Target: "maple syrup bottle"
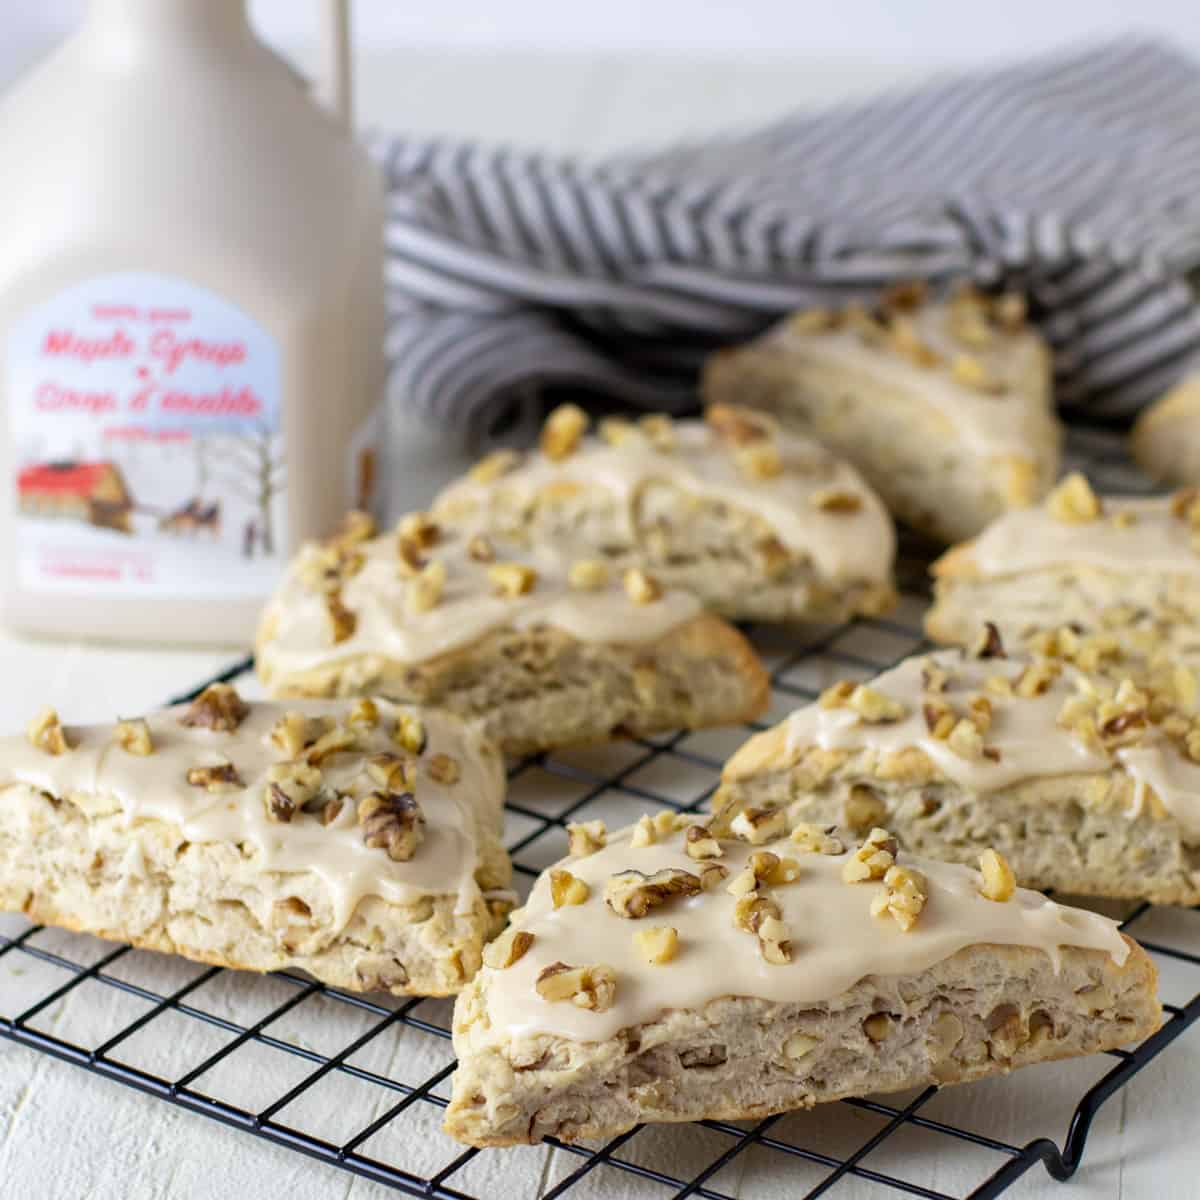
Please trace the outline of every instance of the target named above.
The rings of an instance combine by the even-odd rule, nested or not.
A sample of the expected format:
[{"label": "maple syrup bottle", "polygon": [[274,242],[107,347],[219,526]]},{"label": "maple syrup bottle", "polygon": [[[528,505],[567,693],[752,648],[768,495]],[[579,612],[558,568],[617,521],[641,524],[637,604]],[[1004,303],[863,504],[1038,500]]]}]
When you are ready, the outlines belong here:
[{"label": "maple syrup bottle", "polygon": [[374,474],[373,420],[383,380],[383,198],[377,171],[340,116],[315,102],[298,76],[251,33],[244,0],[92,0],[81,29],[0,101],[0,159],[8,164],[0,210],[0,616],[10,628],[41,634],[181,643],[246,643],[262,603],[298,542],[330,531],[347,506],[369,503]]}]

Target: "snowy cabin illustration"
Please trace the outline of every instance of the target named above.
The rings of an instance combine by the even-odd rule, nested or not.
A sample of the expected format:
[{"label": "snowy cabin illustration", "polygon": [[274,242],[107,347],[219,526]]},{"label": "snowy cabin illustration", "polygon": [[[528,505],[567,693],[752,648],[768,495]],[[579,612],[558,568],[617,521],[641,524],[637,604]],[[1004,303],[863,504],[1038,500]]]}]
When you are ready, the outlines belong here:
[{"label": "snowy cabin illustration", "polygon": [[71,519],[127,533],[132,533],[131,517],[133,501],[119,468],[109,461],[86,462],[75,460],[36,463],[21,469],[18,474],[18,493],[21,512],[31,516]]}]

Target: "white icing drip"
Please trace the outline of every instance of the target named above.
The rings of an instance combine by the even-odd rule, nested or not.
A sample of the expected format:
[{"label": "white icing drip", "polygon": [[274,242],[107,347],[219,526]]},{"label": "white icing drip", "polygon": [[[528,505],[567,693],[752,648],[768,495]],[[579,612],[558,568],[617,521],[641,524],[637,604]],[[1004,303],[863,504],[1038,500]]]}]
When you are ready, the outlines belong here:
[{"label": "white icing drip", "polygon": [[[939,367],[921,367],[891,347],[868,344],[857,332],[845,327],[819,333],[799,332],[790,320],[780,323],[765,337],[765,344],[778,346],[791,356],[817,366],[826,362],[863,376],[884,379],[887,386],[899,388],[918,397],[941,413],[957,431],[966,446],[976,453],[992,455],[1008,454],[1029,457],[1030,429],[1039,429],[1050,423],[1048,357],[1039,337],[1030,329],[1014,334],[997,333],[991,346],[980,349],[965,346],[949,333],[946,305],[930,303],[910,315],[921,339],[943,358]],[[951,373],[953,360],[964,353],[980,361],[991,378],[1004,382],[1006,390],[996,395],[959,384]]]},{"label": "white icing drip", "polygon": [[[363,896],[376,896],[391,902],[410,902],[423,896],[457,893],[457,911],[470,911],[480,894],[473,874],[478,862],[478,826],[498,827],[504,788],[503,766],[498,755],[469,727],[445,713],[421,712],[429,742],[420,763],[439,751],[457,760],[462,776],[452,787],[437,783],[421,768],[414,791],[425,818],[425,836],[410,862],[393,862],[383,849],[365,846],[350,798],[334,821],[324,827],[316,816],[298,814],[289,824],[269,819],[263,798],[268,768],[285,757],[265,740],[278,719],[289,710],[344,719],[351,706],[345,702],[298,701],[287,704],[256,703],[235,733],[183,727],[178,719],[183,709],[168,710],[147,717],[155,752],[145,757],[133,756],[112,743],[112,726],[69,727],[77,748],[62,756],[49,756],[18,737],[0,739],[0,792],[24,783],[58,796],[79,796],[84,808],[93,797],[107,810],[112,803],[131,840],[124,870],[132,876],[142,860],[138,824],[151,819],[171,823],[188,842],[251,845],[264,872],[314,872],[327,885],[337,930],[346,925]],[[365,754],[383,751],[401,753],[388,734],[402,708],[379,700],[380,725],[362,738],[362,750],[329,758],[322,768],[324,781],[334,788],[346,787],[360,774]],[[216,795],[186,782],[189,768],[233,762],[245,787]]]},{"label": "white icing drip", "polygon": [[358,618],[352,636],[335,645],[323,596],[306,587],[294,562],[267,610],[263,623],[273,634],[260,648],[260,666],[270,675],[308,670],[359,655],[372,655],[402,663],[419,663],[471,644],[492,631],[507,628],[524,630],[540,625],[557,628],[582,641],[625,644],[656,640],[698,615],[701,606],[691,594],[670,590],[652,604],[636,604],[627,596],[617,571],[607,587],[592,593],[571,589],[566,581],[572,560],[543,547],[517,549],[492,538],[498,560],[534,566],[539,581],[530,593],[515,597],[496,596],[488,576],[488,564],[476,562],[467,554],[468,534],[447,529],[430,555],[445,564],[447,575],[443,596],[435,608],[415,613],[406,606],[411,580],[400,573],[395,536],[383,536],[357,547],[367,556],[363,568],[343,585],[342,601]]},{"label": "white icing drip", "polygon": [[[909,748],[921,749],[947,778],[975,792],[989,793],[1027,780],[1087,772],[1123,771],[1140,784],[1150,787],[1187,835],[1200,838],[1200,767],[1187,761],[1172,741],[1152,728],[1136,746],[1122,748],[1111,754],[1057,723],[1064,702],[1077,693],[1075,680],[1086,677],[1069,664],[1042,695],[1028,698],[997,696],[985,688],[989,676],[1001,676],[1014,681],[1029,662],[1022,659],[968,659],[950,650],[908,659],[871,681],[869,687],[905,705],[907,716],[892,723],[865,724],[849,707],[826,709],[815,703],[798,710],[787,719],[787,746],[793,754],[814,745],[826,749],[871,749],[882,755]],[[923,663],[933,661],[951,673],[951,684],[937,697],[952,705],[960,715],[966,715],[966,700],[973,694],[986,694],[992,704],[992,725],[983,743],[999,752],[998,759],[963,757],[929,732],[923,713]]]},{"label": "white icing drip", "polygon": [[[884,507],[855,470],[807,439],[783,432],[775,437],[784,469],[780,475],[762,481],[746,478],[730,453],[706,424],[696,421],[675,421],[675,447],[662,453],[643,440],[612,447],[596,437],[585,438],[576,452],[557,462],[540,453],[529,454],[518,468],[487,484],[466,478],[451,485],[435,500],[435,506],[485,505],[499,491],[530,501],[545,486],[567,481],[605,490],[617,498],[626,539],[635,539],[635,510],[639,494],[649,484],[660,481],[696,495],[713,499],[762,517],[786,547],[809,557],[822,577],[835,582],[863,581],[882,582],[888,580],[895,549],[894,529]],[[813,504],[814,495],[829,488],[857,496],[861,506],[853,513],[822,511]]]},{"label": "white icing drip", "polygon": [[[869,905],[881,886],[877,883],[847,884],[840,879],[845,856],[801,855],[786,839],[765,848],[798,859],[801,874],[797,882],[768,889],[779,905],[792,942],[792,961],[782,966],[763,961],[756,938],[733,925],[734,898],[723,887],[682,901],[671,901],[638,920],[620,918],[604,905],[604,885],[612,873],[631,868],[647,873],[670,867],[696,872],[698,864],[684,853],[681,833],[650,847],[632,849],[627,830],[610,836],[608,847],[594,855],[560,864],[590,885],[591,895],[583,905],[553,909],[547,872],[540,877],[516,924],[534,935],[533,946],[508,969],[483,968],[490,1030],[479,1035],[495,1043],[536,1034],[551,1034],[580,1041],[600,1041],[672,1009],[695,1010],[724,995],[750,996],[781,1003],[818,1003],[832,999],[868,975],[917,974],[968,946],[988,944],[1027,946],[1046,952],[1058,970],[1060,946],[1103,950],[1120,966],[1129,952],[1113,920],[1061,906],[1034,892],[1019,888],[1010,901],[997,904],[978,895],[979,872],[900,854],[900,863],[920,868],[930,882],[930,897],[913,930],[904,934],[890,917],[872,917]],[[616,1001],[603,1014],[540,998],[534,988],[539,971],[558,960],[575,966],[607,964],[616,971]],[[634,945],[634,934],[656,924],[677,929],[680,952],[669,964],[649,965]],[[728,841],[720,861],[734,877],[755,847]]]},{"label": "white icing drip", "polygon": [[[1103,499],[1105,516],[1088,522],[1068,523],[1055,519],[1042,507],[1014,510],[1001,516],[970,544],[973,564],[984,577],[1018,575],[1026,571],[1077,564],[1131,573],[1148,571],[1186,575],[1200,574],[1200,556],[1191,546],[1192,531],[1187,521],[1171,515],[1169,497],[1142,499]],[[1122,511],[1134,515],[1134,524],[1120,528],[1111,518]]]}]

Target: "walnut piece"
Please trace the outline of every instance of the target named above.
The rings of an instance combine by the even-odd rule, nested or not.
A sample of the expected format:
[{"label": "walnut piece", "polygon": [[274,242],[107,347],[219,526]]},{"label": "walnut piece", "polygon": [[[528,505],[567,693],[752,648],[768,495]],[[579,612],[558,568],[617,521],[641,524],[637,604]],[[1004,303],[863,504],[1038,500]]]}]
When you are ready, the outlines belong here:
[{"label": "walnut piece", "polygon": [[663,596],[663,589],[660,583],[652,576],[640,568],[630,568],[623,573],[623,584],[626,594],[635,604],[644,605],[658,601]]},{"label": "walnut piece", "polygon": [[864,722],[872,724],[897,722],[905,718],[908,711],[904,704],[865,684],[860,684],[854,687],[845,705],[856,712]]},{"label": "walnut piece", "polygon": [[604,965],[573,967],[561,962],[557,962],[542,969],[536,980],[535,989],[542,998],[551,1002],[569,1001],[579,1007],[598,1012],[606,1011],[614,1004],[616,988],[616,975],[611,967]]},{"label": "walnut piece", "polygon": [[420,717],[414,713],[400,712],[391,737],[404,749],[411,754],[420,755],[425,751],[428,739],[424,725]]},{"label": "walnut piece", "polygon": [[496,555],[495,549],[491,541],[485,536],[481,534],[474,534],[467,543],[467,555],[473,561],[481,563],[490,563],[494,562]]},{"label": "walnut piece", "polygon": [[986,621],[970,644],[968,652],[970,657],[977,659],[1007,658],[1000,633],[994,622]]},{"label": "walnut piece", "polygon": [[669,415],[662,413],[650,413],[639,418],[638,427],[656,450],[665,453],[674,449],[677,443],[676,433],[673,420]]},{"label": "walnut piece", "polygon": [[228,762],[220,764],[190,768],[186,775],[187,783],[192,786],[205,788],[209,793],[218,793],[229,792],[241,789],[244,785],[234,765]]},{"label": "walnut piece", "polygon": [[[278,822],[290,822],[294,815],[319,797],[322,784],[322,775],[319,769],[303,763],[283,763],[272,765],[268,770],[266,786],[264,790],[264,802],[269,819]],[[321,797],[320,807],[324,807],[325,799]]]},{"label": "walnut piece", "polygon": [[336,547],[349,546],[364,542],[374,537],[377,531],[376,522],[370,513],[360,510],[351,510],[344,515],[339,526],[328,540],[328,544]]},{"label": "walnut piece", "polygon": [[922,873],[914,869],[900,866],[890,866],[883,878],[884,889],[872,900],[871,911],[872,916],[891,915],[903,932],[910,932],[928,900],[928,881]]},{"label": "walnut piece", "polygon": [[811,497],[811,504],[820,511],[834,514],[847,515],[859,512],[862,507],[862,499],[858,494],[840,488],[826,488],[818,491]]},{"label": "walnut piece", "polygon": [[1085,523],[1099,518],[1103,512],[1102,503],[1093,491],[1087,478],[1079,472],[1073,472],[1065,477],[1051,493],[1047,499],[1047,510],[1054,519],[1067,523]]},{"label": "walnut piece", "polygon": [[734,451],[735,462],[743,475],[752,480],[764,480],[774,478],[783,473],[783,463],[778,447],[774,441],[758,441],[736,447]]},{"label": "walnut piece", "polygon": [[807,823],[800,823],[793,829],[790,840],[801,852],[814,853],[830,856],[838,856],[845,852],[844,843],[836,835],[836,826],[830,826],[823,829]]},{"label": "walnut piece", "polygon": [[693,896],[702,890],[701,879],[696,875],[678,868],[666,868],[650,875],[634,870],[626,870],[610,876],[605,886],[605,901],[609,908],[620,917],[631,919],[641,919],[650,911],[673,898]]},{"label": "walnut piece", "polygon": [[114,731],[114,740],[119,747],[128,753],[138,756],[148,756],[153,753],[154,747],[149,727],[145,719],[120,720]]},{"label": "walnut piece", "polygon": [[769,416],[746,407],[719,403],[707,405],[704,415],[705,421],[720,439],[734,446],[744,446],[759,442],[770,441],[774,436],[776,428],[775,423]]},{"label": "walnut piece", "polygon": [[365,768],[370,779],[386,792],[401,792],[413,790],[416,784],[416,764],[414,760],[386,752],[380,752],[371,755],[366,761]]},{"label": "walnut piece", "polygon": [[528,565],[512,562],[506,562],[493,565],[488,570],[488,577],[492,587],[493,594],[509,598],[515,598],[532,592],[536,586],[538,578],[536,570]]},{"label": "walnut piece", "polygon": [[180,719],[180,724],[188,727],[203,728],[219,732],[232,732],[238,728],[249,712],[249,706],[240,696],[232,685],[225,683],[216,683],[208,686],[193,700]]},{"label": "walnut piece", "polygon": [[567,828],[570,857],[583,857],[603,849],[607,842],[607,834],[604,822],[600,819],[588,822],[578,823],[568,823]]},{"label": "walnut piece", "polygon": [[843,804],[843,819],[847,827],[858,835],[882,824],[888,814],[887,806],[873,789],[863,784],[853,784]]},{"label": "walnut piece", "polygon": [[570,586],[577,590],[595,591],[607,586],[610,578],[610,570],[608,564],[599,559],[581,559],[571,565],[568,578]]},{"label": "walnut piece", "polygon": [[564,906],[574,906],[583,904],[590,897],[590,889],[586,882],[564,869],[552,869],[550,873],[550,886],[553,908],[558,909]]},{"label": "walnut piece", "polygon": [[292,710],[285,713],[274,725],[268,736],[268,741],[288,758],[297,758],[304,751],[313,739],[310,719],[301,712]]},{"label": "walnut piece", "polygon": [[835,328],[838,322],[837,314],[827,309],[819,308],[813,308],[797,312],[788,319],[788,328],[793,332],[803,335],[817,334]]},{"label": "walnut piece", "polygon": [[664,965],[676,957],[679,941],[677,930],[669,926],[653,926],[646,929],[637,931],[632,935],[636,947],[651,965]]},{"label": "walnut piece", "polygon": [[452,786],[458,782],[461,777],[461,769],[458,760],[444,753],[435,753],[427,760],[427,771],[430,778],[444,786]]},{"label": "walnut piece", "polygon": [[643,848],[655,844],[657,840],[657,831],[654,823],[649,815],[643,814],[633,828],[631,833],[630,842],[631,848]]},{"label": "walnut piece", "polygon": [[982,878],[981,895],[992,901],[1003,902],[1010,900],[1015,891],[1016,885],[1015,875],[1005,858],[993,849],[988,849],[981,854],[979,861]]},{"label": "walnut piece", "polygon": [[415,797],[410,793],[389,793],[373,792],[357,803],[357,822],[363,829],[363,840],[367,847],[385,849],[390,859],[397,862],[410,861],[423,839],[425,823],[423,813]]},{"label": "walnut piece", "polygon": [[490,483],[515,469],[521,460],[520,454],[515,450],[505,448],[489,453],[472,466],[468,473],[470,479],[479,484]]},{"label": "walnut piece", "polygon": [[786,809],[775,809],[745,808],[732,819],[730,826],[731,832],[737,837],[753,845],[761,845],[784,835],[787,831],[788,823]]},{"label": "walnut piece", "polygon": [[444,563],[440,560],[433,560],[420,569],[409,583],[406,596],[406,605],[409,612],[415,614],[431,611],[440,601],[444,592],[447,574]]},{"label": "walnut piece", "polygon": [[482,956],[485,965],[494,969],[505,969],[520,960],[533,944],[536,936],[531,933],[509,926],[493,941],[484,948]]},{"label": "walnut piece", "polygon": [[843,865],[842,876],[844,883],[856,883],[883,879],[887,872],[894,864],[898,846],[895,838],[881,827],[871,830],[864,841],[847,862]]},{"label": "walnut piece", "polygon": [[565,459],[575,452],[588,426],[587,414],[575,404],[564,404],[552,411],[544,423],[539,442],[541,451],[551,460],[558,461]]},{"label": "walnut piece", "polygon": [[340,644],[353,636],[357,627],[357,615],[346,607],[339,592],[335,592],[325,597],[325,607],[333,643]]},{"label": "walnut piece", "polygon": [[437,544],[441,534],[440,527],[432,519],[429,513],[422,511],[414,511],[402,517],[397,526],[397,534],[400,540],[408,542],[421,550],[429,550]]},{"label": "walnut piece", "polygon": [[954,378],[957,382],[974,391],[994,394],[1005,391],[1004,382],[992,375],[981,360],[969,354],[960,354],[953,361],[951,371]]},{"label": "walnut piece", "polygon": [[357,748],[359,735],[352,729],[334,724],[304,751],[304,761],[314,766],[320,766],[328,759],[339,753],[346,752]]},{"label": "walnut piece", "polygon": [[27,739],[37,748],[53,756],[58,756],[69,752],[73,746],[54,708],[48,706],[42,708],[29,723],[26,730]]},{"label": "walnut piece", "polygon": [[717,838],[706,825],[690,825],[685,832],[685,851],[690,858],[700,860],[719,858],[723,856],[723,851]]},{"label": "walnut piece", "polygon": [[379,722],[379,712],[378,707],[374,701],[368,698],[360,698],[354,702],[347,717],[347,722],[351,725],[360,724],[373,729]]}]

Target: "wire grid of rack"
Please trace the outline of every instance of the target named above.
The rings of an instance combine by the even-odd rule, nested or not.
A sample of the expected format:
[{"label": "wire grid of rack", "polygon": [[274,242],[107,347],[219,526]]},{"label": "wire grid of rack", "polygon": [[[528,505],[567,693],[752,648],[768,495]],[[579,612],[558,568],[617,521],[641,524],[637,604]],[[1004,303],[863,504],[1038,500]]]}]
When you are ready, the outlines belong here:
[{"label": "wire grid of rack", "polygon": [[[466,1150],[436,1131],[454,1064],[449,1042],[450,1003],[419,999],[392,1001],[346,993],[285,972],[261,978],[190,964],[11,919],[25,926],[1,932],[0,1035],[172,1103],[410,1194],[459,1200],[521,1191],[531,1177],[505,1170],[523,1150]],[[1122,907],[1123,924],[1173,973],[1182,1003],[1166,1005],[1163,1029],[1135,1049],[1110,1052],[1102,1073],[1082,1080],[1063,1108],[1067,1134],[1061,1144],[1053,1138],[1062,1123],[1018,1142],[942,1116],[933,1087],[897,1100],[854,1099],[831,1106],[860,1119],[829,1123],[810,1113],[743,1123],[711,1121],[646,1137],[638,1129],[602,1144],[569,1146],[549,1140],[562,1154],[558,1169],[536,1185],[545,1198],[609,1192],[617,1171],[627,1194],[731,1200],[756,1193],[740,1164],[753,1156],[764,1171],[786,1169],[788,1197],[816,1197],[854,1183],[875,1194],[978,1200],[998,1196],[1040,1161],[1060,1181],[1075,1172],[1100,1106],[1200,1017],[1200,953],[1200,912],[1173,913],[1192,921],[1179,938],[1154,941],[1153,907],[1137,903]],[[636,740],[608,748],[527,758],[510,766],[507,837],[521,891],[565,850],[565,822],[604,814],[611,820],[664,808],[695,812],[711,796],[723,758],[747,735],[741,728]],[[811,699],[835,677],[867,678],[923,646],[919,618],[926,602],[924,554],[901,557],[902,604],[893,616],[797,634],[751,631],[772,672],[772,707],[761,727]],[[952,1193],[926,1185],[921,1157],[892,1156],[905,1168],[889,1169],[888,1144],[916,1132],[936,1142],[943,1157],[961,1148],[984,1152],[977,1171]],[[49,1018],[76,994],[98,988],[117,995],[125,1006],[109,1025],[75,1034]],[[1082,438],[1073,447],[1109,490],[1144,490],[1106,440]],[[247,658],[217,678],[247,680],[253,664]],[[352,1099],[346,1089],[368,1089],[372,1100]],[[333,1103],[323,1090],[333,1081],[340,1086]],[[1017,1088],[1029,1071],[1002,1085]],[[86,1003],[77,1007],[90,1013],[105,1006]]]}]

